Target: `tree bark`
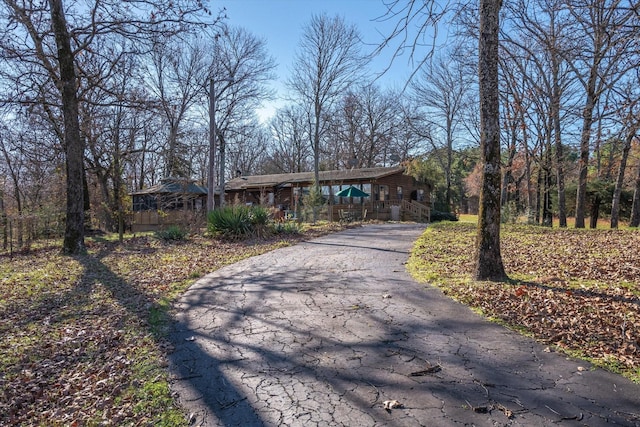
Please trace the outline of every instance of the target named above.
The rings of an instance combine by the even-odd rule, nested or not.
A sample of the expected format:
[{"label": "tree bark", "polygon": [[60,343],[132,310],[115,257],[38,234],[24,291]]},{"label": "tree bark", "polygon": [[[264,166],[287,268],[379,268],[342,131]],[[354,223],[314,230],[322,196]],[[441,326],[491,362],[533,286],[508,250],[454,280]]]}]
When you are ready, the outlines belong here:
[{"label": "tree bark", "polygon": [[559,78],[559,67],[557,55],[554,53],[552,56],[552,76],[553,80],[552,99],[552,118],[554,131],[554,135],[556,164],[556,175],[558,198],[558,211],[559,227],[563,228],[567,228],[566,201],[564,166],[564,157],[561,133],[560,104],[560,88],[558,80]]},{"label": "tree bark", "polygon": [[597,224],[599,217],[599,213],[601,202],[601,198],[599,194],[595,194],[593,199],[591,208],[590,221],[590,227],[591,229],[595,229],[597,228]]},{"label": "tree bark", "polygon": [[2,229],[2,248],[6,250],[8,245],[8,218],[5,210],[4,201],[4,194],[2,189],[0,187],[0,226]]},{"label": "tree bark", "polygon": [[476,259],[474,275],[474,280],[491,280],[498,281],[507,279],[500,252],[500,202],[501,184],[498,73],[499,23],[499,12],[501,5],[501,0],[480,0],[479,63],[478,67],[479,79],[480,112],[480,137],[481,159],[483,167],[479,207],[478,229],[476,243]]},{"label": "tree bark", "polygon": [[589,150],[591,127],[593,120],[593,111],[595,104],[591,92],[587,98],[587,102],[583,112],[583,126],[581,134],[579,169],[578,183],[576,201],[576,211],[575,228],[585,228],[586,198],[586,192],[587,178],[589,159]]},{"label": "tree bark", "polygon": [[215,160],[217,131],[215,119],[215,105],[214,78],[210,76],[209,83],[209,149],[208,153],[209,157],[208,166],[207,184],[208,188],[207,201],[207,212],[212,212],[215,208],[215,191],[216,173]]},{"label": "tree bark", "polygon": [[219,165],[220,169],[219,174],[219,185],[221,190],[220,193],[220,207],[223,208],[226,202],[225,199],[225,180],[226,158],[226,142],[224,136],[218,133],[219,147]]},{"label": "tree bark", "polygon": [[620,200],[622,189],[624,182],[624,178],[628,157],[633,139],[635,138],[636,128],[629,129],[624,145],[617,178],[613,196],[611,213],[610,226],[613,229],[618,228],[620,204]]},{"label": "tree bark", "polygon": [[634,193],[630,221],[630,227],[636,227],[640,226],[640,163],[637,168],[637,172],[635,182]]},{"label": "tree bark", "polygon": [[551,145],[550,141],[547,141],[546,153],[544,155],[544,161],[542,159],[544,175],[544,187],[542,212],[542,226],[552,227],[553,223],[553,218],[551,194],[552,180],[552,162]]},{"label": "tree bark", "polygon": [[63,252],[69,254],[77,254],[85,251],[84,234],[84,205],[83,182],[83,159],[84,151],[83,142],[80,136],[79,115],[77,92],[77,80],[74,65],[74,56],[71,46],[62,0],[49,0],[51,11],[51,23],[55,37],[58,54],[58,61],[60,68],[60,79],[57,83],[62,97],[62,105],[64,128],[64,145],[66,164],[66,182],[67,192],[66,215],[66,223],[63,247]]}]

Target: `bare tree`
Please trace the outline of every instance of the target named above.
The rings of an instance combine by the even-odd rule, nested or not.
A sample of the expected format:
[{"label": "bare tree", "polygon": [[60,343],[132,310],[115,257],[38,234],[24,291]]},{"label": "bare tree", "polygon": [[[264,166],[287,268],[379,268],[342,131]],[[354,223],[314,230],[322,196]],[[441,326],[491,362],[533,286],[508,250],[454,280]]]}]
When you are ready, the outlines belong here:
[{"label": "bare tree", "polygon": [[387,164],[391,156],[397,155],[395,145],[396,134],[403,112],[399,94],[391,90],[384,91],[374,84],[357,86],[347,91],[330,113],[328,136],[327,151],[334,158],[325,160],[331,168],[375,167]]},{"label": "bare tree", "polygon": [[[79,92],[78,73],[83,77],[80,57],[94,55],[92,48],[103,38],[116,33],[130,39],[143,40],[155,33],[169,34],[186,30],[192,25],[201,23],[198,17],[203,10],[201,3],[195,0],[163,0],[155,2],[149,11],[149,2],[143,0],[123,2],[114,0],[107,0],[90,4],[86,8],[66,9],[62,0],[37,1],[17,0],[3,0],[0,41],[1,57],[12,64],[28,64],[39,78],[38,82],[57,88],[53,99],[50,93],[29,86],[15,102],[28,102],[35,89],[44,106],[61,105],[63,125],[59,132],[65,153],[67,198],[65,236],[62,249],[67,253],[78,253],[84,251],[84,170],[83,165],[84,143],[81,137],[79,115],[81,99]],[[109,54],[105,54],[106,63],[114,63]],[[64,14],[72,10],[74,14],[70,19]],[[22,85],[18,75],[16,80]]]},{"label": "bare tree", "polygon": [[306,27],[295,58],[292,76],[287,83],[300,103],[307,109],[310,140],[314,158],[314,170],[315,182],[319,182],[321,143],[329,125],[325,114],[332,109],[335,102],[361,75],[366,61],[361,52],[361,42],[356,26],[346,24],[342,18],[336,16],[332,18],[325,14],[313,16],[310,22]]},{"label": "bare tree", "polygon": [[567,227],[564,154],[565,148],[562,141],[562,118],[563,98],[567,89],[571,82],[567,61],[571,60],[572,52],[566,50],[568,14],[563,7],[562,0],[539,0],[534,2],[522,1],[508,3],[509,18],[517,34],[504,36],[505,50],[512,59],[515,54],[521,53],[532,66],[528,72],[524,72],[522,60],[508,61],[506,66],[515,65],[536,94],[549,99],[549,110],[545,115],[551,119],[550,124],[549,135],[553,138],[555,158],[555,174],[557,191],[559,227]]},{"label": "bare tree", "polygon": [[451,50],[445,55],[438,56],[433,63],[425,65],[411,85],[413,90],[416,104],[424,111],[423,116],[430,131],[430,138],[427,139],[431,144],[437,159],[445,175],[446,188],[445,193],[445,203],[447,211],[451,209],[452,191],[452,168],[456,140],[463,127],[464,113],[470,100],[468,94],[474,79],[469,75],[468,70],[464,64],[456,60],[458,56]]},{"label": "bare tree", "polygon": [[248,125],[240,134],[244,137],[236,139],[232,145],[228,149],[230,155],[229,164],[229,169],[234,172],[234,177],[246,174],[256,174],[261,173],[261,166],[267,164],[268,156],[266,146],[268,148],[270,135],[265,127],[256,123],[254,126]]},{"label": "bare tree", "polygon": [[148,72],[149,87],[166,124],[167,130],[167,141],[164,155],[165,161],[165,176],[172,177],[187,177],[190,169],[186,145],[181,133],[188,117],[189,111],[201,98],[203,94],[203,84],[206,78],[207,70],[204,44],[195,37],[188,39],[184,37],[176,37],[172,40],[168,41],[163,38],[154,40],[150,52],[150,62]]},{"label": "bare tree", "polygon": [[575,56],[569,63],[584,90],[584,105],[582,111],[582,125],[580,141],[580,163],[576,201],[576,228],[585,228],[587,184],[592,126],[594,122],[594,113],[601,96],[623,77],[627,70],[635,65],[624,60],[629,48],[633,46],[636,30],[631,30],[630,21],[637,17],[633,7],[627,7],[623,0],[567,0],[567,5],[576,27],[571,33],[578,36],[575,40],[573,46],[580,54]]},{"label": "bare tree", "polygon": [[[235,169],[229,170],[226,159],[229,145],[237,145],[236,149],[246,144],[253,130],[258,125],[255,110],[263,100],[269,99],[273,93],[266,85],[272,79],[276,61],[267,53],[265,41],[257,37],[244,29],[235,27],[225,27],[214,44],[210,78],[215,82],[213,89],[216,102],[214,116],[216,125],[219,156],[218,181],[220,187],[224,188],[226,178],[235,174]],[[221,206],[225,203],[224,198],[220,198]]]},{"label": "bare tree", "polygon": [[289,105],[278,110],[270,122],[270,128],[272,136],[270,145],[268,149],[269,154],[268,156],[269,160],[265,166],[267,173],[293,173],[307,171],[309,167],[313,164],[311,152],[311,148],[308,143],[306,120],[305,114],[301,107]]},{"label": "bare tree", "polygon": [[635,139],[640,128],[640,111],[638,111],[639,104],[638,94],[634,92],[630,84],[627,88],[627,93],[630,95],[625,102],[626,112],[622,111],[623,139],[623,145],[612,201],[610,224],[610,228],[617,228],[619,223],[620,201],[629,154],[634,139]]}]

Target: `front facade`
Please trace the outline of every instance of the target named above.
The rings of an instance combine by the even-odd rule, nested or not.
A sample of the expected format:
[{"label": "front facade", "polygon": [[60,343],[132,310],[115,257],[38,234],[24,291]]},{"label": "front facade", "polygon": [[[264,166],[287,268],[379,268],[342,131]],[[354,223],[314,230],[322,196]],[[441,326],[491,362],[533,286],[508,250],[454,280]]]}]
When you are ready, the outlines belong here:
[{"label": "front facade", "polygon": [[[413,177],[406,175],[404,167],[399,166],[328,171],[321,171],[319,184],[327,206],[321,214],[328,220],[340,220],[343,214],[349,213],[350,217],[385,220],[409,220],[428,221],[430,213],[430,185],[416,182]],[[227,183],[225,190],[227,203],[259,204],[277,208],[289,217],[298,215],[302,208],[303,199],[313,184],[314,172],[301,173],[246,176],[237,177]],[[351,185],[367,193],[369,197],[339,197],[335,195]]]}]

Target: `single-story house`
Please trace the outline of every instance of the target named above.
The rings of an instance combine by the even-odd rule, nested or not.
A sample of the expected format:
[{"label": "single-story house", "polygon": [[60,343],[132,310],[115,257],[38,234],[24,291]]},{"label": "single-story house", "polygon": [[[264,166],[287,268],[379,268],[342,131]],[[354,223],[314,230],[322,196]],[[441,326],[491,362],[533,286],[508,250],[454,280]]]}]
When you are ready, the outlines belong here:
[{"label": "single-story house", "polygon": [[133,214],[132,223],[132,231],[154,231],[172,225],[190,225],[199,217],[203,218],[206,209],[207,193],[207,188],[197,185],[194,180],[182,178],[165,178],[159,183],[148,188],[131,193]]},{"label": "single-story house", "polygon": [[[429,184],[417,182],[412,176],[405,174],[405,167],[397,166],[327,171],[321,171],[319,177],[322,194],[327,203],[325,211],[320,214],[330,220],[340,220],[346,213],[349,217],[388,220],[398,220],[402,219],[422,221],[428,221],[430,216],[430,198],[431,188]],[[239,176],[227,182],[225,186],[225,199],[229,204],[238,203],[266,205],[276,207],[288,217],[295,216],[301,211],[304,195],[307,194],[314,181],[314,172],[245,176]],[[368,194],[368,197],[340,197],[335,194],[353,185]]]}]

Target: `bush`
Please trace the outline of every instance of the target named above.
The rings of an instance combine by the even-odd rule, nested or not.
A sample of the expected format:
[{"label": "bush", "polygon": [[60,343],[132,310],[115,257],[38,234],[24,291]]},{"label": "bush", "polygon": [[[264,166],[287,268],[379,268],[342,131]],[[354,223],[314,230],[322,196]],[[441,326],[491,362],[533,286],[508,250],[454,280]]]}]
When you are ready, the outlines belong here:
[{"label": "bush", "polygon": [[188,233],[185,229],[181,227],[176,225],[172,225],[164,230],[160,230],[155,232],[156,238],[167,241],[178,241],[185,240],[188,234]]},{"label": "bush", "polygon": [[252,229],[252,233],[259,237],[264,237],[268,234],[271,215],[270,210],[262,206],[252,206],[249,210],[249,215],[251,223]]},{"label": "bush", "polygon": [[249,207],[241,205],[234,205],[211,211],[208,215],[207,228],[208,232],[213,235],[220,235],[227,238],[236,239],[242,238],[251,234],[253,229]]},{"label": "bush", "polygon": [[431,211],[430,221],[432,222],[447,221],[458,221],[458,220],[457,216],[453,213],[440,211]]},{"label": "bush", "polygon": [[277,234],[283,234],[296,235],[302,233],[302,226],[298,222],[294,221],[287,221],[285,222],[279,222],[273,224],[273,232]]}]

